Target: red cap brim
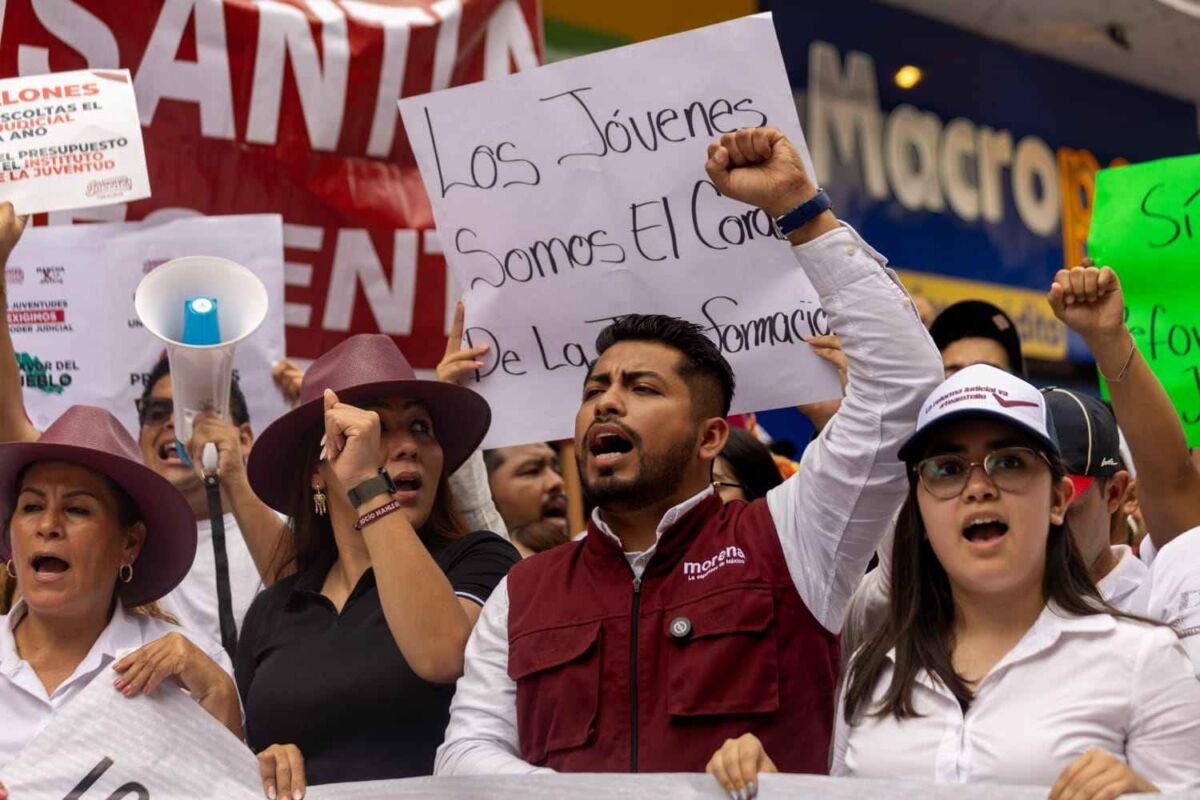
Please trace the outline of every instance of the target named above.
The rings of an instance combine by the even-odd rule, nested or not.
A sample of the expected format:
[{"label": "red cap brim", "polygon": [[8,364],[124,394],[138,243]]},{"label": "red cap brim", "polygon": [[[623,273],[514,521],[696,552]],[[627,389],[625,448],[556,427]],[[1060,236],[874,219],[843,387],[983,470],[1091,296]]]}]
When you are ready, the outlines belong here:
[{"label": "red cap brim", "polygon": [[1094,477],[1073,474],[1069,474],[1068,477],[1074,486],[1075,492],[1075,499],[1079,498],[1088,490],[1095,480]]}]

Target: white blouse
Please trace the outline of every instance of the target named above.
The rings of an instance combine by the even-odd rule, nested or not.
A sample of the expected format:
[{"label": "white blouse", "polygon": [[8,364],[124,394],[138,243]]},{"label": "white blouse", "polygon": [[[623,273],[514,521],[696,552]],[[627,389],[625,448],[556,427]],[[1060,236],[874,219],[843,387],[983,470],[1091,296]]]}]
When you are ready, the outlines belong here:
[{"label": "white blouse", "polygon": [[[1047,606],[1030,630],[979,683],[973,701],[965,714],[951,691],[925,672],[918,675],[912,701],[919,716],[898,721],[893,716],[876,717],[860,712],[857,723],[848,727],[843,718],[844,697],[838,700],[832,775],[955,782],[1052,786],[1064,768],[1090,748],[1100,748],[1125,760],[1134,771],[1166,792],[1200,787],[1200,685],[1172,629],[1102,615],[1075,617]],[[894,663],[886,667],[872,697],[878,703],[891,681]]]},{"label": "white blouse", "polygon": [[49,695],[33,669],[18,653],[13,631],[27,611],[23,600],[18,600],[8,615],[0,617],[0,721],[0,768],[14,760],[22,748],[40,733],[57,710],[69,702],[112,663],[125,655],[174,631],[181,632],[232,676],[232,665],[228,656],[218,643],[161,620],[131,613],[119,603],[110,621],[72,675]]}]

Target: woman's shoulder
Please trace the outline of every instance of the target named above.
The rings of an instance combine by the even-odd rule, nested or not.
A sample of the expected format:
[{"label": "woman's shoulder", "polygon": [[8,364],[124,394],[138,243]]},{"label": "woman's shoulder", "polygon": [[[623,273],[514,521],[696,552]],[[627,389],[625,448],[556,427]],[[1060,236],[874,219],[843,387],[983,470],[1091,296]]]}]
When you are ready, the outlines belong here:
[{"label": "woman's shoulder", "polygon": [[491,531],[479,530],[468,533],[449,541],[439,554],[439,559],[445,563],[473,557],[483,558],[494,557],[508,559],[515,563],[521,558],[513,545],[506,539]]}]

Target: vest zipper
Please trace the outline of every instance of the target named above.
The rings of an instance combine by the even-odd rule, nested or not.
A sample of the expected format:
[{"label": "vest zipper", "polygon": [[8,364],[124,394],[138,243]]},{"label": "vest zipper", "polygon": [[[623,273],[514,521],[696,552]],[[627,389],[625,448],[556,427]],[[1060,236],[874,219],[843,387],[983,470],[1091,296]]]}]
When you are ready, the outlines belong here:
[{"label": "vest zipper", "polygon": [[634,577],[633,582],[633,593],[631,617],[630,673],[631,683],[631,730],[632,736],[631,747],[630,770],[633,774],[638,772],[639,729],[638,722],[638,663],[637,659],[638,645],[638,621],[640,602],[641,577]]}]

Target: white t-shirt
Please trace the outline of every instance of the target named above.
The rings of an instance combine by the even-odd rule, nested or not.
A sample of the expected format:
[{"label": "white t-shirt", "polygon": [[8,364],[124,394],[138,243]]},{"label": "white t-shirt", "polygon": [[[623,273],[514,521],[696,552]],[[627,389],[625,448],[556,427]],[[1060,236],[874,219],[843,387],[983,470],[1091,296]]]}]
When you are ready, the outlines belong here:
[{"label": "white t-shirt", "polygon": [[[221,641],[216,584],[216,572],[211,520],[197,520],[197,551],[191,570],[179,585],[159,602],[161,607],[176,617],[183,626],[200,633],[217,642]],[[233,514],[227,512],[223,517],[225,533],[225,545],[228,558],[232,606],[235,622],[240,633],[242,622],[255,596],[263,588],[261,578]]]},{"label": "white t-shirt", "polygon": [[13,761],[23,747],[40,733],[55,712],[73,699],[94,679],[108,679],[107,666],[127,654],[172,632],[181,632],[232,676],[233,670],[229,657],[218,642],[193,631],[154,618],[131,613],[118,603],[110,621],[72,675],[48,695],[36,673],[17,651],[13,630],[27,612],[24,600],[18,600],[9,614],[0,618],[0,767]]},{"label": "white t-shirt", "polygon": [[[1178,640],[1170,629],[1102,614],[1076,618],[1048,606],[1023,638],[980,682],[965,714],[949,689],[923,671],[918,675],[912,701],[919,716],[902,720],[861,713],[853,727],[844,723],[843,698],[839,698],[832,775],[839,776],[1050,786],[1074,759],[1095,746],[1115,755],[1164,792],[1200,788],[1200,685]],[[889,664],[872,694],[876,703],[889,687],[892,671]]]},{"label": "white t-shirt", "polygon": [[1172,627],[1192,662],[1196,675],[1200,678],[1200,527],[1182,533],[1162,548],[1152,562],[1148,616],[1163,621]]}]

